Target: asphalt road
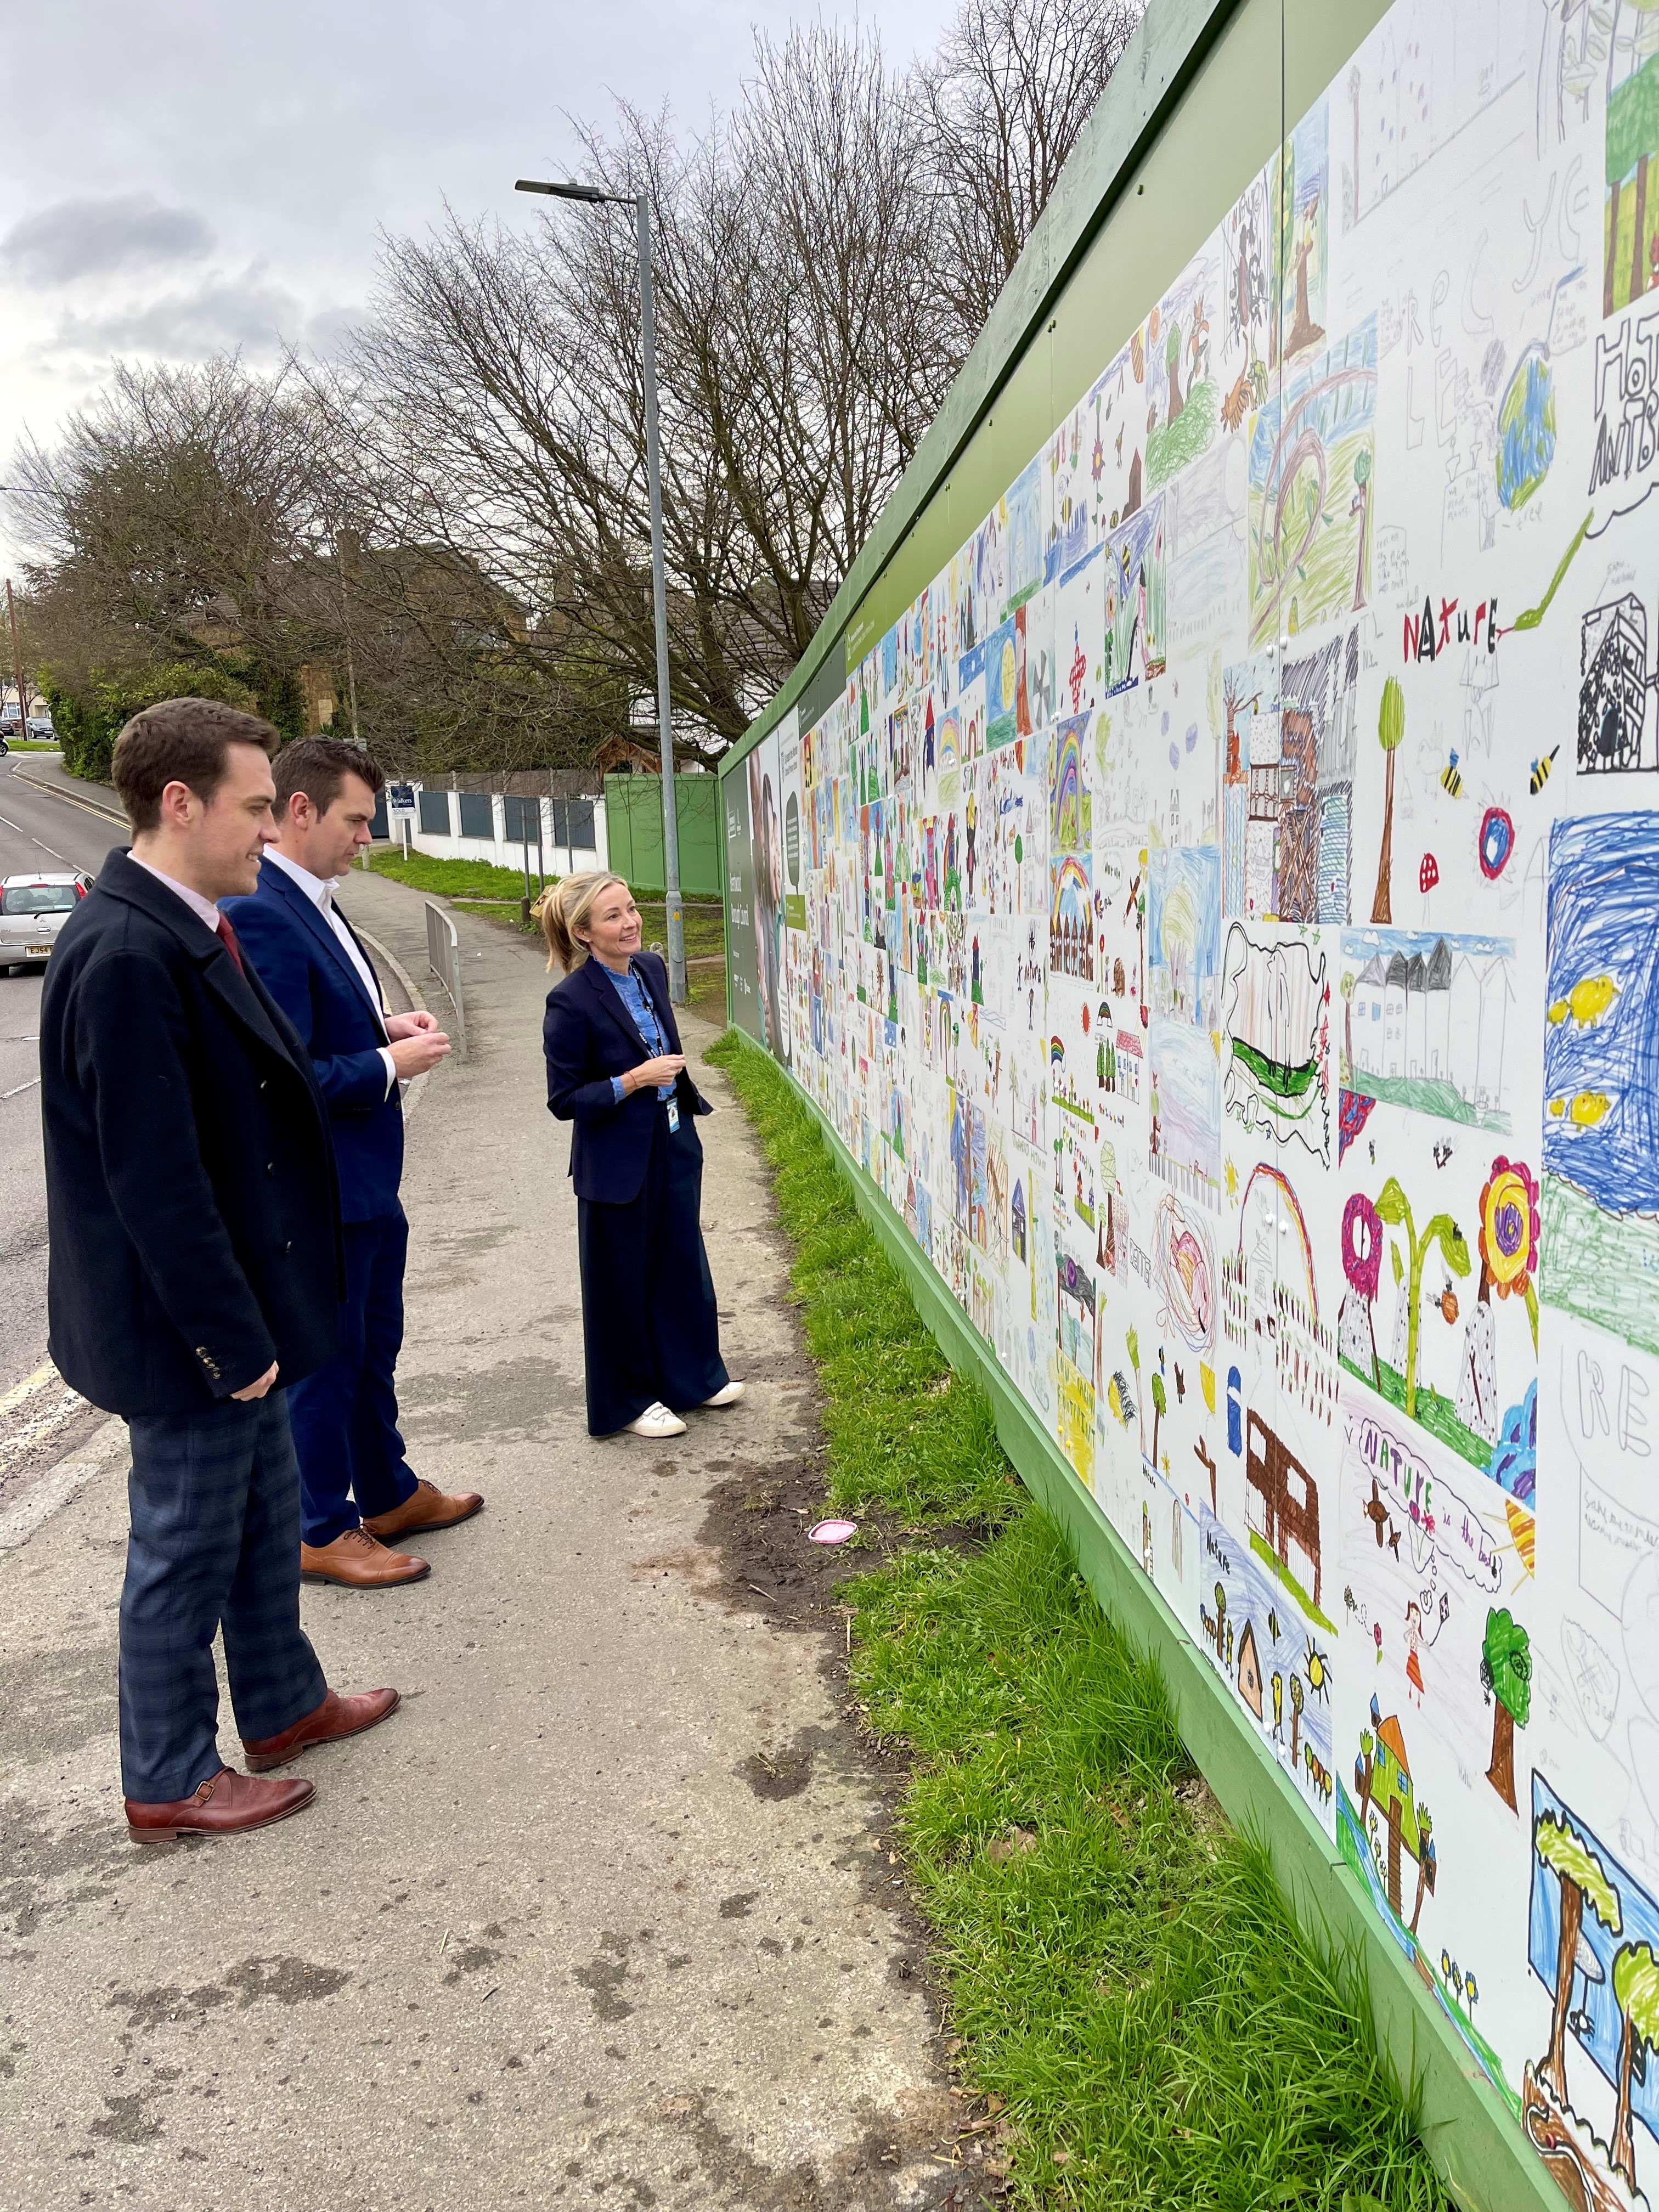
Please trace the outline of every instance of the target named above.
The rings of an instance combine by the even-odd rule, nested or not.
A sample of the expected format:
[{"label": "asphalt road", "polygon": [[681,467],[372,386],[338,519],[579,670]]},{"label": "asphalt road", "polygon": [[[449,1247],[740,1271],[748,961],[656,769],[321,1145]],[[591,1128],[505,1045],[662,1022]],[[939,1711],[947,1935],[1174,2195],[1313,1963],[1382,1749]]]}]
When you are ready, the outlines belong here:
[{"label": "asphalt road", "polygon": [[[3,1504],[34,1473],[76,1441],[83,1427],[99,1419],[68,1397],[46,1365],[46,1217],[39,1091],[38,1033],[43,970],[0,974],[0,1504]],[[0,875],[77,867],[96,874],[111,847],[124,841],[117,827],[70,801],[33,791],[13,774],[10,762],[0,763]]]}]

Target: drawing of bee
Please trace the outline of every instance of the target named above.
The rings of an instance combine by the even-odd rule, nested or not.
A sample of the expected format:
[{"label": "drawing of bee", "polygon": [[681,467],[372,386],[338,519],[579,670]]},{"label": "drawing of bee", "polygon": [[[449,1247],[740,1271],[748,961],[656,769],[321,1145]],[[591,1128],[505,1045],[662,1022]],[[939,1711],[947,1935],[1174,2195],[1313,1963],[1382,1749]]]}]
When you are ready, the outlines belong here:
[{"label": "drawing of bee", "polygon": [[1547,756],[1533,759],[1528,784],[1529,795],[1536,796],[1542,791],[1550,776],[1553,763],[1560,749],[1559,744]]},{"label": "drawing of bee", "polygon": [[1454,799],[1461,795],[1462,789],[1462,777],[1458,766],[1459,753],[1454,749],[1449,754],[1447,764],[1441,773],[1439,780],[1441,785]]}]

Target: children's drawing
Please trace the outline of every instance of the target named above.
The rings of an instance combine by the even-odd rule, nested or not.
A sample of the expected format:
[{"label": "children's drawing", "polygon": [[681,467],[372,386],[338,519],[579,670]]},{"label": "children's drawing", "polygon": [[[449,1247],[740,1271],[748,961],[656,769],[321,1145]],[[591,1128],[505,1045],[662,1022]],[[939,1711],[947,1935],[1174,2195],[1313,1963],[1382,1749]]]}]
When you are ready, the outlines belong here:
[{"label": "children's drawing", "polygon": [[1152,1009],[1157,1018],[1189,1022],[1200,1028],[1213,1028],[1217,1020],[1217,981],[1219,961],[1220,854],[1216,846],[1158,848],[1150,854],[1147,960]]},{"label": "children's drawing", "polygon": [[1103,581],[1105,646],[1104,691],[1109,696],[1164,672],[1167,649],[1167,566],[1161,496],[1139,507],[1107,536]]},{"label": "children's drawing", "polygon": [[[1608,91],[1606,122],[1606,195],[1603,249],[1602,313],[1608,318],[1637,301],[1659,283],[1659,194],[1649,196],[1650,166],[1659,155],[1659,52],[1634,46],[1623,78]],[[1616,42],[1612,58],[1621,59]]]},{"label": "children's drawing", "polygon": [[[1367,1870],[1381,1881],[1389,1912],[1413,1941],[1417,1938],[1425,1899],[1435,1892],[1438,1863],[1430,1808],[1416,1797],[1401,1723],[1398,1714],[1382,1715],[1377,1698],[1372,1696],[1370,1728],[1361,1734],[1353,1773],[1355,1795],[1354,1825],[1367,1852]],[[1413,1893],[1408,1921],[1404,1910],[1403,1864],[1409,1859],[1414,1869]]]},{"label": "children's drawing", "polygon": [[1285,371],[1283,395],[1270,393],[1256,414],[1249,450],[1249,550],[1252,646],[1310,627],[1347,608],[1357,611],[1370,604],[1370,534],[1368,526],[1374,459],[1374,404],[1376,379],[1376,327],[1372,316],[1339,344]]},{"label": "children's drawing", "polygon": [[1311,1240],[1302,1206],[1291,1184],[1281,1170],[1264,1161],[1253,1168],[1242,1195],[1237,1250],[1223,1259],[1221,1311],[1227,1342],[1254,1353],[1260,1372],[1272,1371],[1281,1398],[1329,1428],[1337,1404],[1336,1349],[1329,1328],[1321,1320]]},{"label": "children's drawing", "polygon": [[1587,612],[1581,620],[1577,765],[1583,775],[1623,773],[1659,768],[1659,757],[1649,733],[1649,696],[1659,684],[1659,677],[1648,670],[1648,613],[1638,593],[1629,592]]},{"label": "children's drawing", "polygon": [[1591,1827],[1534,1771],[1532,1805],[1534,1863],[1528,1948],[1529,1966],[1553,1999],[1548,2041],[1542,2057],[1525,2067],[1522,2118],[1527,2134],[1570,2202],[1609,2210],[1649,2201],[1638,2193],[1638,2125],[1644,2171],[1659,2142],[1659,2069],[1650,2063],[1659,2045],[1659,1908]]},{"label": "children's drawing", "polygon": [[1283,1146],[1295,1140],[1323,1164],[1330,1159],[1326,1040],[1328,995],[1326,953],[1308,939],[1291,937],[1265,944],[1251,939],[1243,923],[1233,922],[1228,929],[1222,991],[1222,1016],[1229,1046],[1224,1091],[1225,1109],[1249,1130]]},{"label": "children's drawing", "polygon": [[[1181,265],[1158,265],[1139,300],[1081,249],[1126,336],[1103,363],[1073,301],[1015,368],[1016,386],[860,593],[866,610],[810,727],[787,714],[722,763],[732,1012],[798,1082],[1030,1418],[1224,1679],[1212,1686],[1333,1835],[1385,1936],[1579,2208],[1658,2202],[1659,1769],[1659,3],[1614,0],[1394,0],[1305,116],[1270,120],[1249,184]],[[1053,376],[1060,410],[994,483],[983,471]]]},{"label": "children's drawing", "polygon": [[1511,939],[1375,928],[1345,931],[1342,940],[1341,1079],[1343,1089],[1445,1120],[1506,1132],[1510,1126],[1505,1070],[1507,1047],[1516,1022],[1515,944]]},{"label": "children's drawing", "polygon": [[1543,1261],[1538,1293],[1545,1304],[1568,1309],[1650,1350],[1659,1351],[1659,1304],[1650,1287],[1659,1267],[1659,815],[1621,813],[1557,823],[1551,836],[1543,1089]]},{"label": "children's drawing", "polygon": [[1198,1503],[1198,1642],[1253,1722],[1261,1743],[1291,1776],[1327,1833],[1334,1833],[1335,1815],[1332,1709],[1334,1669],[1325,1630],[1312,1630],[1304,1612],[1288,1598],[1277,1556],[1269,1551],[1272,1571],[1263,1565],[1256,1539],[1243,1546],[1201,1498]]}]

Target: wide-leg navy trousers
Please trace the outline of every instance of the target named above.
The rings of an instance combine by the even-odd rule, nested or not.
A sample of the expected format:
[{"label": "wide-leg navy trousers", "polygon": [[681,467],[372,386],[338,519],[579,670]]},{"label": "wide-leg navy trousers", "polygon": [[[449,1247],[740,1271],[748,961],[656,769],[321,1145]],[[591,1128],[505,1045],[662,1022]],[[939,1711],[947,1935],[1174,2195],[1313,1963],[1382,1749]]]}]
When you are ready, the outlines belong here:
[{"label": "wide-leg navy trousers", "polygon": [[578,1229],[589,1431],[600,1437],[623,1429],[656,1401],[678,1411],[702,1404],[729,1380],[720,1351],[715,1295],[699,1222],[703,1152],[692,1116],[682,1113],[678,1131],[669,1130],[665,1102],[658,1102],[649,1161],[639,1194],[626,1206],[578,1200]]},{"label": "wide-leg navy trousers", "polygon": [[223,1765],[217,1747],[218,1692],[212,1645],[221,1629],[236,1725],[245,1741],[276,1735],[323,1702],[327,1683],[299,1618],[300,1486],[283,1390],[252,1401],[226,1401],[195,1414],[135,1417],[128,1422],[134,1464],[129,1480],[131,1531],[119,1620],[119,1711],[124,1794],[137,1802],[161,1804],[186,1798]]},{"label": "wide-leg navy trousers", "polygon": [[365,1519],[390,1511],[414,1492],[417,1480],[407,1463],[398,1420],[395,1374],[404,1329],[404,1287],[409,1233],[407,1219],[400,1208],[390,1215],[343,1224],[346,1294],[339,1310],[337,1348],[331,1360],[294,1385],[289,1394],[293,1437],[300,1467],[303,1538],[309,1546],[325,1547]]}]

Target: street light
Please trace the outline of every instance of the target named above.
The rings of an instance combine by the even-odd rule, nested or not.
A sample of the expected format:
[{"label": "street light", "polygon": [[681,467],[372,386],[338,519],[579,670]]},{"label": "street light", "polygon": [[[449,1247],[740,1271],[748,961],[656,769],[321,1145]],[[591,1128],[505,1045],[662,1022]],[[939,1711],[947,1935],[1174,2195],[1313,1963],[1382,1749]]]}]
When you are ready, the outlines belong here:
[{"label": "street light", "polygon": [[666,613],[661,488],[654,348],[654,320],[648,195],[617,194],[580,183],[518,179],[514,190],[594,205],[632,205],[635,211],[641,324],[641,346],[645,398],[665,857],[665,900],[671,997],[676,1004],[685,1004],[687,988],[678,843]]}]

